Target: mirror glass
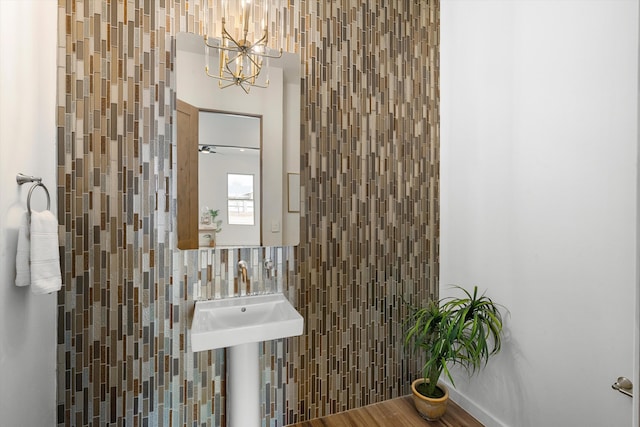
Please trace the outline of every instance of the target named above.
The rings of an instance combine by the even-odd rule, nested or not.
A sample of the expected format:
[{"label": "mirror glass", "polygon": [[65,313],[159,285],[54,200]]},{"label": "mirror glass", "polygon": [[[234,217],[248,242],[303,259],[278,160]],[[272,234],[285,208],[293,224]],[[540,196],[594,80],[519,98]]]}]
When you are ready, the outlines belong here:
[{"label": "mirror glass", "polygon": [[204,48],[202,36],[180,32],[176,37],[176,87],[177,95],[176,140],[178,197],[177,216],[178,248],[186,249],[209,247],[274,246],[298,245],[299,241],[300,202],[299,185],[291,185],[291,176],[299,176],[300,154],[300,55],[284,53],[282,59],[270,60],[269,68],[262,71],[269,80],[268,88],[252,88],[248,95],[239,87],[219,88],[217,80],[206,76],[204,69]]},{"label": "mirror glass", "polygon": [[254,182],[256,179],[256,174],[249,174],[245,175],[237,174],[227,174],[228,179],[227,182],[228,186],[227,195],[228,221],[228,225],[248,225],[252,226],[256,224],[255,211]]},{"label": "mirror glass", "polygon": [[261,118],[257,117],[200,110],[198,122],[198,195],[200,212],[199,237],[199,246],[259,246],[261,242],[260,238],[261,206],[260,202],[261,172]]}]

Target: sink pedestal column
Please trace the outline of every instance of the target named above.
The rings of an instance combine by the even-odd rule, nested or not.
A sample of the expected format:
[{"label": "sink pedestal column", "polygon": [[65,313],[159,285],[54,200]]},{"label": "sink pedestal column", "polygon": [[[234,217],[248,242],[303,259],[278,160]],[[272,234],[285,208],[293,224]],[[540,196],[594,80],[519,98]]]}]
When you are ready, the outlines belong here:
[{"label": "sink pedestal column", "polygon": [[229,422],[229,427],[261,427],[260,394],[259,347],[259,342],[252,342],[228,347],[226,364],[227,364],[227,418]]}]

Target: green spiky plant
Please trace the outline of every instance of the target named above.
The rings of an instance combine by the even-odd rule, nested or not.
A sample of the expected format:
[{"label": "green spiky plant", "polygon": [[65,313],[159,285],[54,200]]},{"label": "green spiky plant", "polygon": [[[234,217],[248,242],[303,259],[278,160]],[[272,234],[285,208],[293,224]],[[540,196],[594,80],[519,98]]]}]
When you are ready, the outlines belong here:
[{"label": "green spiky plant", "polygon": [[216,228],[212,231],[215,233],[222,231],[221,224],[222,224],[222,220],[216,220],[216,219],[219,214],[219,210],[217,210],[209,209],[209,214],[211,218],[211,222],[215,227]]},{"label": "green spiky plant", "polygon": [[417,352],[422,351],[426,358],[422,371],[426,381],[420,385],[418,391],[425,396],[435,398],[441,397],[445,394],[436,385],[443,371],[452,385],[456,386],[447,365],[457,364],[465,368],[470,376],[485,365],[489,357],[499,352],[501,347],[503,324],[499,309],[504,307],[494,302],[484,294],[478,295],[477,285],[473,290],[473,294],[461,287],[454,286],[465,294],[461,298],[451,297],[442,299],[438,302],[430,301],[426,307],[412,308],[410,316],[406,323],[405,344]]}]

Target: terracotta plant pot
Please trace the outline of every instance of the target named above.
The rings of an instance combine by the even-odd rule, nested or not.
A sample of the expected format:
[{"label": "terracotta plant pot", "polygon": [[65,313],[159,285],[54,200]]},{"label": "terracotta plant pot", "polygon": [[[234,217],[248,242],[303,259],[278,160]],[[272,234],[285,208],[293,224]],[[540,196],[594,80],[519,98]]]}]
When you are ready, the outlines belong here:
[{"label": "terracotta plant pot", "polygon": [[418,412],[419,412],[422,417],[430,421],[433,421],[438,419],[444,415],[446,411],[449,398],[448,389],[440,382],[436,385],[444,392],[444,396],[439,398],[430,398],[419,393],[416,387],[425,381],[424,377],[414,381],[411,386],[414,403]]}]

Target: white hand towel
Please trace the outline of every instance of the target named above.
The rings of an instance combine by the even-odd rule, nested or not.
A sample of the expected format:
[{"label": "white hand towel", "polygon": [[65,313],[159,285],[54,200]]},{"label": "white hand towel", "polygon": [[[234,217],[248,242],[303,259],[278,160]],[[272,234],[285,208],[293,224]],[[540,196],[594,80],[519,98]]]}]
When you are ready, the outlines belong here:
[{"label": "white hand towel", "polygon": [[15,282],[16,286],[28,286],[31,282],[31,276],[29,263],[30,261],[30,241],[28,219],[28,213],[25,211],[21,218],[18,234],[17,250],[16,255],[16,277]]},{"label": "white hand towel", "polygon": [[42,294],[54,292],[60,290],[62,284],[59,259],[58,238],[58,224],[57,219],[50,211],[46,210],[41,212],[37,212],[33,211],[31,215],[31,240],[30,238],[31,248],[30,252],[31,258],[31,278],[32,292],[36,294]]}]

